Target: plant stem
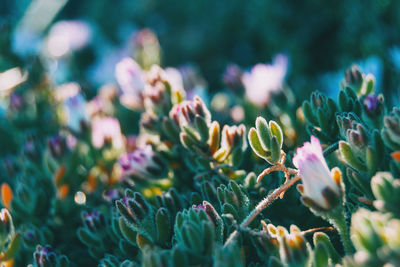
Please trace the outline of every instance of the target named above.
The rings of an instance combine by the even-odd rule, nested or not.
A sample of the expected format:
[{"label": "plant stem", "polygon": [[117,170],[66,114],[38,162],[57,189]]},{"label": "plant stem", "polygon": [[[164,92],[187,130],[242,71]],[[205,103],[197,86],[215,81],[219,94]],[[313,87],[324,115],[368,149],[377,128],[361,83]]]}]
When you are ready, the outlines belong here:
[{"label": "plant stem", "polygon": [[330,217],[330,221],[334,226],[337,230],[340,236],[344,249],[346,255],[351,255],[354,251],[351,240],[350,239],[349,229],[346,222],[344,212],[342,207],[338,212],[334,212]]},{"label": "plant stem", "polygon": [[[260,202],[259,203],[255,208],[243,221],[240,225],[239,228],[245,228],[256,218],[259,213],[263,210],[277,198],[284,192],[302,178],[299,176],[295,176],[295,177],[289,180],[281,186],[277,188],[269,195]],[[225,247],[233,240],[237,237],[239,231],[235,230],[228,238],[225,243],[224,246]]]},{"label": "plant stem", "polygon": [[323,151],[323,156],[325,157],[329,155],[333,152],[337,150],[339,147],[339,143],[338,141],[336,142],[327,148]]}]

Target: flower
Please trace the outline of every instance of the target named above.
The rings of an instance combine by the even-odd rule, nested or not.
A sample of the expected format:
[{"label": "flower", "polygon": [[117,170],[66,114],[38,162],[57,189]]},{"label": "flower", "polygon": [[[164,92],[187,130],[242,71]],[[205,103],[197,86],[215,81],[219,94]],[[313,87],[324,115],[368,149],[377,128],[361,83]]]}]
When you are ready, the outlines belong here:
[{"label": "flower", "polygon": [[114,148],[121,148],[123,144],[123,137],[121,131],[120,125],[118,119],[112,117],[108,117],[98,118],[98,117],[93,119],[92,124],[92,142],[94,147],[99,148],[103,147],[104,143],[110,142]]},{"label": "flower", "polygon": [[121,101],[129,106],[132,106],[133,108],[142,106],[142,97],[141,95],[144,89],[145,83],[145,76],[144,72],[138,64],[133,59],[129,57],[125,57],[120,61],[116,64],[115,71],[115,76],[120,87],[122,91]]},{"label": "flower", "polygon": [[332,169],[332,175],[324,158],[321,145],[317,137],[311,136],[311,142],[305,142],[303,147],[297,149],[296,154],[293,159],[293,163],[298,169],[303,182],[303,185],[299,187],[303,195],[302,199],[306,204],[310,204],[315,207],[324,210],[328,210],[334,207],[339,202],[342,192],[340,184],[341,182],[341,175],[339,169],[337,168]]},{"label": "flower", "polygon": [[163,173],[164,169],[164,165],[160,158],[157,156],[150,145],[148,145],[143,148],[138,148],[132,152],[125,154],[121,156],[118,162],[121,167],[123,171],[123,176],[133,176],[139,178],[155,177],[159,177]]},{"label": "flower", "polygon": [[243,87],[242,80],[243,71],[235,64],[231,64],[227,66],[223,75],[223,81],[226,86],[230,89],[234,91],[238,91]]},{"label": "flower", "polygon": [[83,126],[87,120],[87,116],[86,109],[87,103],[85,99],[81,93],[77,93],[77,94],[73,96],[66,99],[63,106],[64,106],[64,110],[68,127],[75,131],[80,132],[83,130]]},{"label": "flower", "polygon": [[62,157],[65,153],[67,146],[66,140],[63,136],[57,135],[48,139],[47,142],[50,153],[53,158],[58,158]]},{"label": "flower", "polygon": [[73,20],[67,21],[60,21],[54,24],[50,30],[47,41],[47,49],[50,56],[56,58],[62,57],[72,51],[80,50],[87,45],[90,41],[92,37],[92,32],[90,27],[87,23],[83,21]]},{"label": "flower", "polygon": [[270,98],[270,94],[273,92],[278,92],[282,90],[284,79],[286,75],[288,67],[288,57],[282,54],[280,54],[275,57],[272,65],[268,64],[257,64],[252,68],[250,73],[244,73],[242,77],[242,81],[244,85],[247,97],[251,102],[260,107],[266,106],[269,102]]},{"label": "flower", "polygon": [[381,95],[370,94],[363,99],[364,110],[367,116],[372,117],[377,117],[379,118],[382,114],[384,109],[383,100],[383,96]]}]

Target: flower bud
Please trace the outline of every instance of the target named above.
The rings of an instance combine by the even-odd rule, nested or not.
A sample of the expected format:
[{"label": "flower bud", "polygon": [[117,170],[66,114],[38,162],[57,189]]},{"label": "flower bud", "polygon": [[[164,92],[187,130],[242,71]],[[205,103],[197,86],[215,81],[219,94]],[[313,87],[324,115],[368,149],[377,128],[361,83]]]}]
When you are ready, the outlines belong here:
[{"label": "flower bud", "polygon": [[105,218],[103,214],[97,211],[92,211],[94,212],[82,212],[81,217],[84,224],[87,229],[93,233],[100,230],[104,225],[105,227]]},{"label": "flower bud", "polygon": [[386,146],[390,149],[395,151],[400,150],[400,108],[396,107],[394,107],[390,114],[384,117],[384,127],[381,132],[383,140]]},{"label": "flower bud", "polygon": [[400,193],[400,179],[394,179],[391,173],[387,172],[379,172],[371,179],[371,185],[372,191],[376,199],[374,202],[374,206],[379,210],[387,212],[391,212],[395,214],[400,214],[400,201],[399,197]]},{"label": "flower bud", "polygon": [[352,65],[349,69],[345,71],[345,79],[344,81],[346,86],[349,86],[354,89],[355,92],[359,93],[361,89],[363,81],[363,74],[361,73],[361,69],[356,65]]}]

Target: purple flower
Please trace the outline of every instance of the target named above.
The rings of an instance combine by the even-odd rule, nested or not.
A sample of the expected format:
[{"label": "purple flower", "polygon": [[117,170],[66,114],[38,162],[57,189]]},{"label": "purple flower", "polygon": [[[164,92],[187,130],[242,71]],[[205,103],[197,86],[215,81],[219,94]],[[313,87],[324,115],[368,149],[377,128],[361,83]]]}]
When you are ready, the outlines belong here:
[{"label": "purple flower", "polygon": [[201,204],[197,205],[193,205],[193,209],[197,210],[201,210],[206,211],[205,206]]},{"label": "purple flower", "polygon": [[379,101],[378,96],[374,95],[375,94],[371,94],[364,98],[364,99],[363,103],[366,109],[369,113],[373,113],[376,109],[378,106],[380,102]]},{"label": "purple flower", "polygon": [[242,77],[242,81],[244,85],[246,91],[246,95],[249,100],[256,105],[260,107],[266,106],[269,102],[271,93],[281,91],[283,87],[284,79],[286,75],[288,67],[288,59],[286,55],[278,54],[274,59],[273,64],[257,64],[252,68],[250,73],[244,73]]},{"label": "purple flower", "polygon": [[311,136],[311,142],[305,142],[303,147],[297,149],[296,154],[293,159],[293,163],[299,171],[303,184],[300,191],[303,191],[303,200],[309,200],[321,208],[326,210],[331,208],[334,204],[334,196],[337,196],[336,200],[343,194],[340,185],[341,176],[339,169],[334,168],[331,173],[324,158],[321,145],[317,137]]},{"label": "purple flower", "polygon": [[110,189],[103,192],[103,198],[108,202],[112,203],[116,200],[120,199],[122,194],[119,189]]},{"label": "purple flower", "polygon": [[23,98],[19,93],[15,92],[14,92],[10,94],[9,99],[9,106],[11,110],[20,111],[22,108],[24,104],[24,102]]},{"label": "purple flower", "polygon": [[66,140],[63,136],[57,135],[48,139],[47,143],[51,154],[53,158],[58,158],[62,157],[65,152],[67,146],[66,141]]},{"label": "purple flower", "polygon": [[132,152],[126,154],[120,157],[118,162],[122,169],[124,176],[132,176],[140,178],[153,178],[162,172],[163,168],[163,165],[161,161],[154,152],[151,146],[148,145],[143,148],[138,148]]},{"label": "purple flower", "polygon": [[223,81],[226,86],[230,89],[234,91],[238,90],[243,87],[243,84],[241,80],[242,78],[243,73],[241,69],[235,64],[231,64],[226,67],[223,77]]}]

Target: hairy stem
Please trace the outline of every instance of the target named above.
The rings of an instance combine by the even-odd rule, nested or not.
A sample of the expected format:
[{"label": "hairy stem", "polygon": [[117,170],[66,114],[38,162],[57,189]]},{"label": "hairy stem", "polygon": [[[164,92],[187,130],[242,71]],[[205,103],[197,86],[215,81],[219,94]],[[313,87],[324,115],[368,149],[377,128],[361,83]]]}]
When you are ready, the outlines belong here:
[{"label": "hairy stem", "polygon": [[[256,218],[259,213],[267,207],[277,198],[284,192],[301,179],[300,175],[295,177],[289,180],[281,186],[276,189],[269,195],[260,202],[255,208],[243,221],[240,225],[239,228],[245,228]],[[228,238],[225,243],[224,246],[225,247],[236,238],[238,234],[238,232],[236,229]]]},{"label": "hairy stem", "polygon": [[335,143],[331,145],[323,151],[323,156],[326,157],[332,153],[332,152],[336,151],[339,147],[339,143],[338,141],[336,142]]},{"label": "hairy stem", "polygon": [[349,229],[346,222],[344,211],[341,208],[340,212],[336,212],[329,217],[330,221],[334,226],[337,230],[340,236],[344,249],[346,255],[351,255],[354,251],[352,243],[350,239],[350,236]]}]

